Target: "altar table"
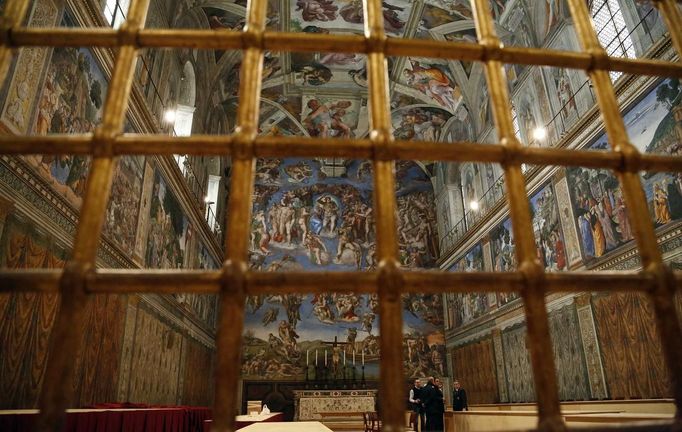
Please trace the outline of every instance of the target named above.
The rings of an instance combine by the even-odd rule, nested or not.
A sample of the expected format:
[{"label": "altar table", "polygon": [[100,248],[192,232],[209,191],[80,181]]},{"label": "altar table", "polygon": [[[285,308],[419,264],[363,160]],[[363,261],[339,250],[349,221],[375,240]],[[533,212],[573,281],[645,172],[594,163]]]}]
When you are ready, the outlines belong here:
[{"label": "altar table", "polygon": [[294,390],[296,412],[295,417],[295,421],[322,420],[320,413],[374,412],[377,390],[371,389],[365,389],[363,390]]}]

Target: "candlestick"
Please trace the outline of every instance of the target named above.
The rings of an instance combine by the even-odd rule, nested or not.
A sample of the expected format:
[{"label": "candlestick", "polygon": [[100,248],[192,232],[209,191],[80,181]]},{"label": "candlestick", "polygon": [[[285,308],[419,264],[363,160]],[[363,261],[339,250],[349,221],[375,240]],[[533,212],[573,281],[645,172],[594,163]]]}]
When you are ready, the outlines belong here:
[{"label": "candlestick", "polygon": [[356,355],[355,349],[353,349],[353,366],[357,365],[356,364],[355,353]]},{"label": "candlestick", "polygon": [[326,368],[327,365],[327,350],[325,350],[325,357],[324,364]]},{"label": "candlestick", "polygon": [[306,350],[306,366],[309,366],[309,350]]},{"label": "candlestick", "polygon": [[315,353],[315,365],[317,368],[318,364],[318,351],[316,348]]},{"label": "candlestick", "polygon": [[344,350],[343,355],[343,365],[346,366],[346,353]]},{"label": "candlestick", "polygon": [[366,365],[365,364],[365,357],[364,348],[362,351],[362,366]]}]

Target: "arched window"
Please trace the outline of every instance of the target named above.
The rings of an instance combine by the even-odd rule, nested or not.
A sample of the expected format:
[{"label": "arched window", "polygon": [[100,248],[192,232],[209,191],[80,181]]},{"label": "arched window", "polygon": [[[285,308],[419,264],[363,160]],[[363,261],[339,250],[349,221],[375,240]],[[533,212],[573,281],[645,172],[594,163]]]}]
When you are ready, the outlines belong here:
[{"label": "arched window", "polygon": [[183,70],[183,74],[180,85],[179,99],[176,111],[174,127],[175,134],[178,136],[190,136],[192,131],[193,117],[195,110],[196,88],[196,81],[194,68],[191,62],[187,61],[184,66]]},{"label": "arched window", "polygon": [[125,16],[128,11],[130,0],[106,0],[104,11],[105,17],[110,25],[114,28],[119,28],[123,21],[125,21]]},{"label": "arched window", "polygon": [[[597,33],[598,38],[601,44],[610,56],[630,58],[635,58],[635,50],[619,4],[617,0],[591,0],[589,5],[593,20],[593,24]],[[610,72],[611,79],[614,81],[622,74],[619,72]]]}]

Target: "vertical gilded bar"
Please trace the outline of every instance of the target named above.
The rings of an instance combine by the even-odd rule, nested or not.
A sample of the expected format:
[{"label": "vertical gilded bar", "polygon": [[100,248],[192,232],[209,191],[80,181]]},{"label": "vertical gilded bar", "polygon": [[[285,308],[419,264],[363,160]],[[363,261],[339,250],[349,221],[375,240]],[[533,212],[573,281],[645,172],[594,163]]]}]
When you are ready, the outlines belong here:
[{"label": "vertical gilded bar", "polygon": [[375,149],[373,165],[374,175],[374,204],[377,217],[377,253],[379,261],[379,274],[378,283],[380,322],[380,347],[381,353],[379,398],[384,431],[402,431],[404,424],[404,404],[402,398],[396,396],[395,391],[403,387],[402,336],[402,309],[400,292],[401,284],[397,259],[397,238],[394,163],[390,156],[390,146],[392,141],[387,67],[383,43],[385,38],[382,0],[363,0],[365,18],[365,35],[372,51],[368,55],[368,80],[371,138]]},{"label": "vertical gilded bar", "polygon": [[133,0],[130,5],[128,19],[119,30],[122,42],[117,55],[104,107],[102,124],[95,131],[92,151],[93,159],[88,178],[71,260],[66,264],[60,284],[60,309],[51,336],[51,344],[40,402],[40,414],[38,430],[59,430],[64,426],[65,410],[71,402],[73,391],[74,364],[73,359],[80,349],[80,333],[83,329],[85,308],[88,300],[85,288],[88,275],[94,270],[101,230],[108,201],[116,161],[111,148],[114,139],[121,133],[131,88],[136,58],[135,36],[145,23],[149,0]]},{"label": "vertical gilded bar", "polygon": [[[536,257],[535,246],[530,212],[524,179],[520,163],[515,162],[504,164],[504,174],[507,187],[512,225],[516,246],[515,251],[519,268],[526,278],[522,294],[526,316],[528,347],[533,367],[533,374],[538,404],[538,427],[542,429],[555,430],[566,429],[561,416],[556,378],[556,370],[551,345],[547,312],[545,307],[543,286],[544,270]],[[502,63],[493,59],[485,59],[485,70],[494,118],[499,138],[504,145],[513,148],[518,148],[522,145],[515,136],[511,114],[508,87]],[[478,37],[481,43],[491,51],[502,47],[497,36],[487,0],[474,0],[473,8]]]},{"label": "vertical gilded bar", "polygon": [[227,215],[227,232],[225,239],[226,261],[223,268],[223,285],[220,300],[220,318],[216,343],[217,355],[213,431],[235,431],[235,412],[238,390],[237,386],[241,369],[240,365],[243,327],[246,277],[248,270],[248,239],[251,219],[254,165],[253,145],[258,132],[259,104],[261,88],[263,51],[261,42],[265,28],[265,19],[267,8],[267,0],[249,0],[247,12],[247,24],[244,30],[243,37],[246,48],[244,52],[240,74],[239,99],[237,114],[237,127],[235,131],[232,173]]}]

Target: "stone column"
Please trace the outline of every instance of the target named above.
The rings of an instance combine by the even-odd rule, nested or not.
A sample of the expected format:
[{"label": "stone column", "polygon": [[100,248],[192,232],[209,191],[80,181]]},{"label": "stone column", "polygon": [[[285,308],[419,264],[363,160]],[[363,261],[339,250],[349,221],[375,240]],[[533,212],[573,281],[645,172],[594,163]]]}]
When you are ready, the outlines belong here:
[{"label": "stone column", "polygon": [[591,398],[598,399],[604,399],[608,397],[602,361],[601,360],[600,349],[593,317],[593,313],[591,303],[591,294],[587,293],[576,297],[575,300],[579,323],[582,343],[586,361]]},{"label": "stone column", "polygon": [[498,390],[500,401],[501,403],[505,403],[509,402],[507,387],[507,381],[504,363],[503,347],[501,337],[501,331],[498,327],[492,330],[492,335],[496,368],[497,372]]}]

